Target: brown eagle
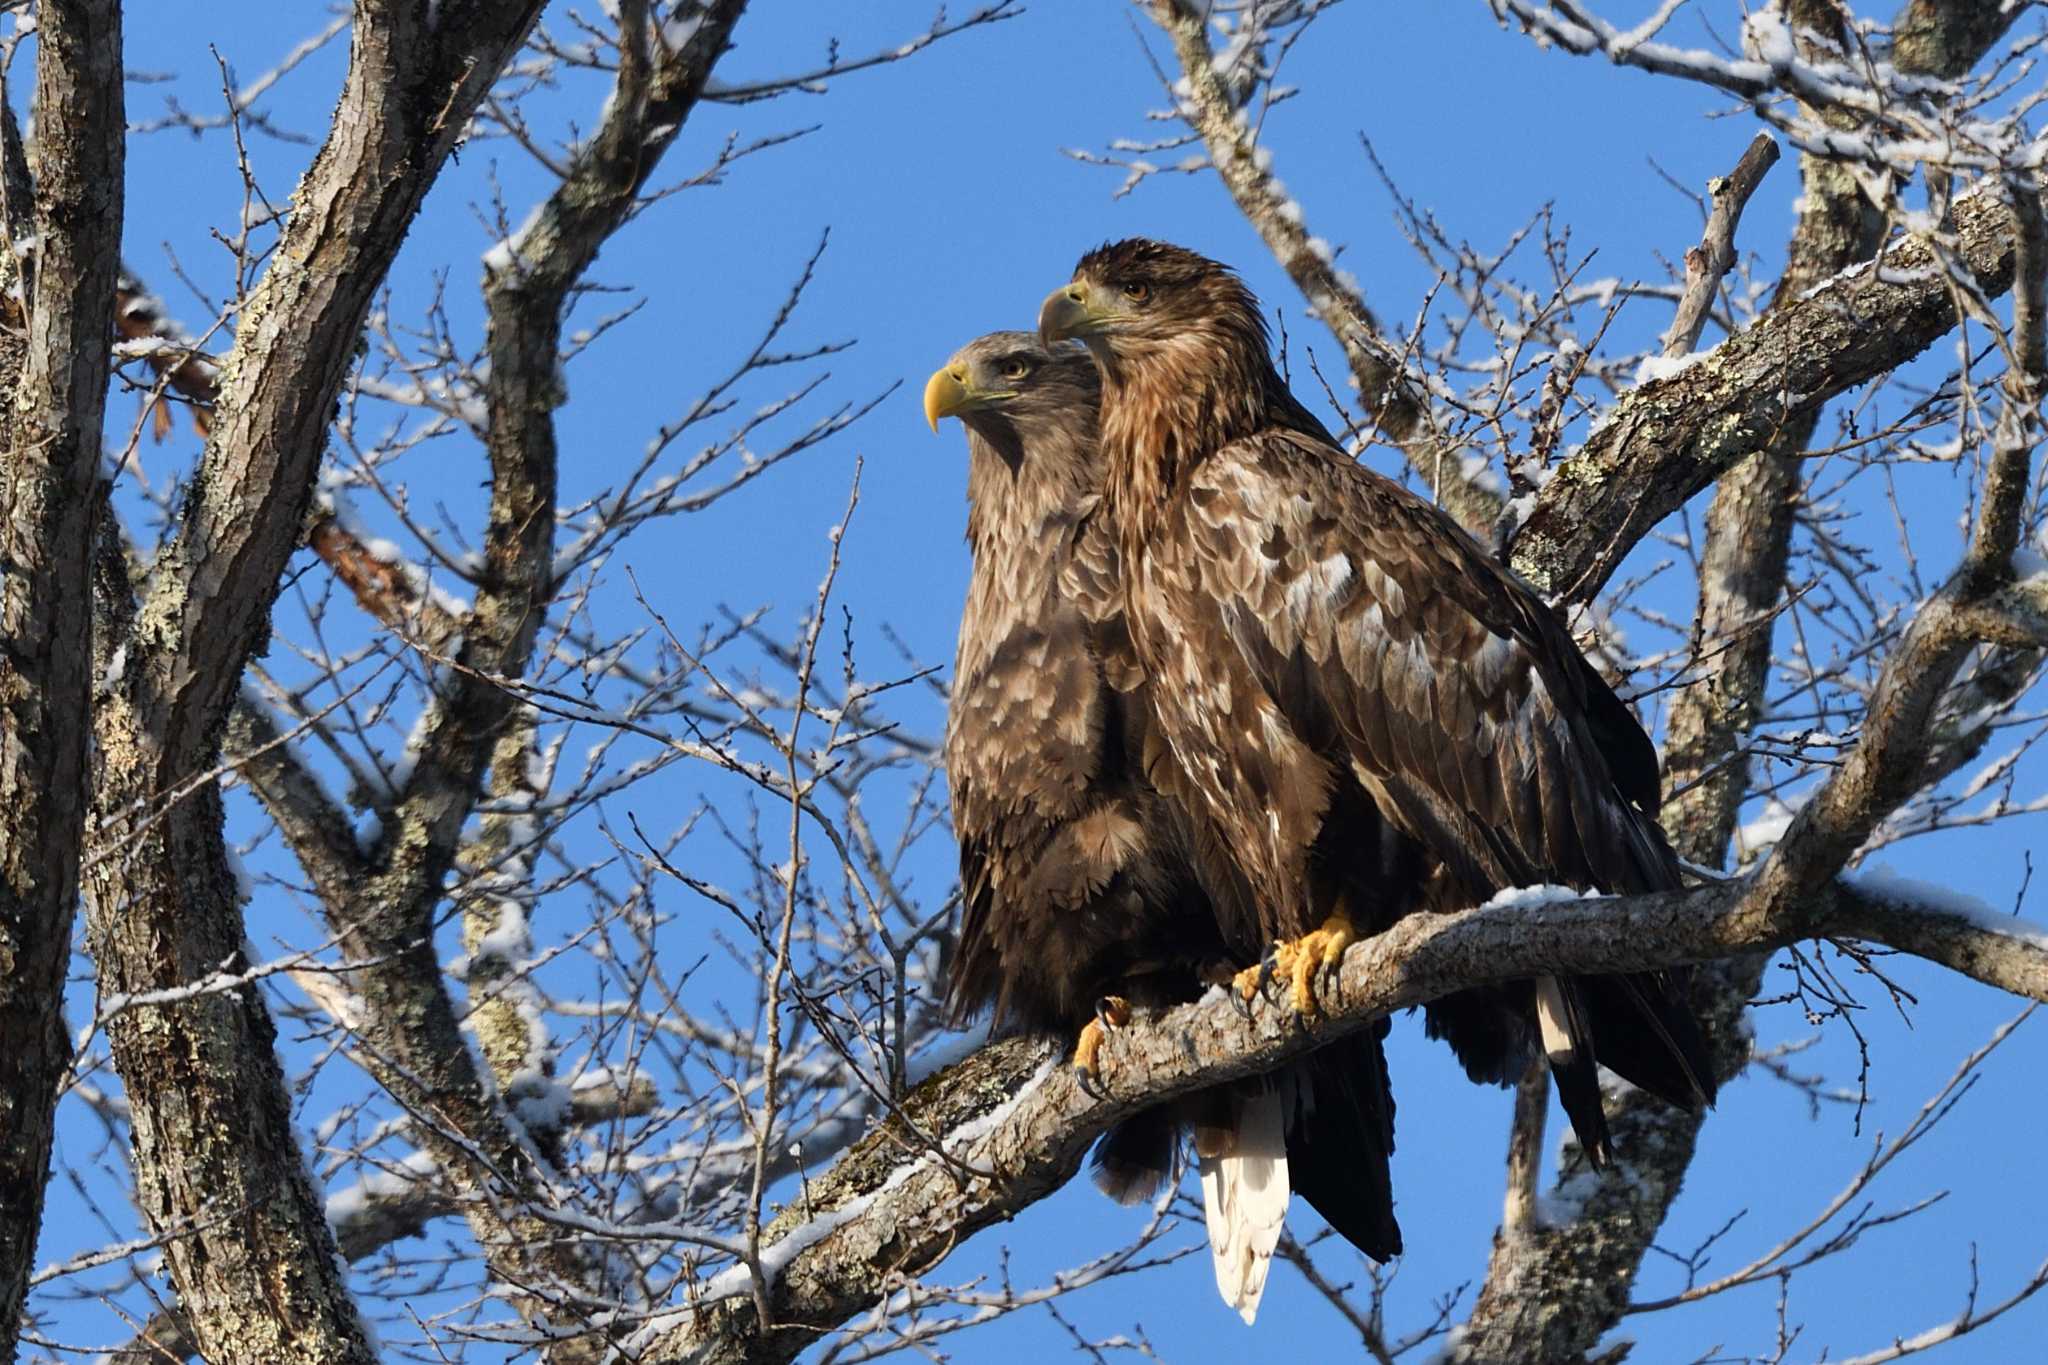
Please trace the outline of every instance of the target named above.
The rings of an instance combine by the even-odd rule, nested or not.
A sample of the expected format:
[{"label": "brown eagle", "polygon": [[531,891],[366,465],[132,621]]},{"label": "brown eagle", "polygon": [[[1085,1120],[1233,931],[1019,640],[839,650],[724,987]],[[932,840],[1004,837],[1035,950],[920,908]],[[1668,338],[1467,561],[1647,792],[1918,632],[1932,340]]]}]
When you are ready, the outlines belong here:
[{"label": "brown eagle", "polygon": [[[959,640],[945,750],[965,907],[949,988],[955,1022],[990,1007],[999,1025],[1080,1036],[1073,1063],[1090,1078],[1104,1025],[1122,1021],[1130,1005],[1163,1006],[1187,1000],[1260,957],[1265,931],[1233,862],[1169,792],[1177,781],[1121,628],[1122,592],[1111,541],[1085,534],[1101,495],[1095,367],[1081,347],[1044,348],[1030,332],[998,332],[969,343],[929,380],[924,399],[929,422],[957,415],[969,431],[967,537],[974,562]],[[1354,1036],[1274,1075],[1198,1093],[1142,1113],[1109,1133],[1095,1153],[1097,1183],[1124,1203],[1148,1197],[1171,1169],[1180,1132],[1193,1129],[1220,1289],[1250,1322],[1292,1187],[1359,1249],[1383,1261],[1401,1250],[1388,1170],[1394,1112],[1381,1045],[1384,1027]]]},{"label": "brown eagle", "polygon": [[[1586,661],[1553,611],[1444,513],[1341,451],[1289,391],[1272,363],[1259,302],[1229,269],[1183,248],[1135,238],[1090,252],[1042,307],[1042,339],[1082,338],[1102,376],[1101,431],[1106,473],[1102,513],[1121,558],[1128,639],[1149,686],[1155,721],[1196,806],[1234,852],[1299,1009],[1314,1009],[1313,980],[1357,934],[1377,932],[1410,910],[1476,905],[1507,889],[1549,884],[1620,894],[1678,887],[1680,867],[1655,821],[1660,786],[1656,751],[1631,712]],[[1540,1043],[1583,1149],[1597,1165],[1612,1160],[1595,1063],[1680,1107],[1711,1103],[1716,1085],[1674,973],[1544,979],[1437,1002],[1428,1031],[1448,1039],[1474,1079],[1512,1080]]]}]

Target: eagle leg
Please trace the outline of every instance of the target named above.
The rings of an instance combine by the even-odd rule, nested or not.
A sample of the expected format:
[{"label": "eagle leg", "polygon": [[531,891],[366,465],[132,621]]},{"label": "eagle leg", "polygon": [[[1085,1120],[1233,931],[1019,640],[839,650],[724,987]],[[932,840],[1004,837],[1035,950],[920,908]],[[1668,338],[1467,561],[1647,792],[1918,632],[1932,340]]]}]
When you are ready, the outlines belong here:
[{"label": "eagle leg", "polygon": [[1357,937],[1355,925],[1341,906],[1327,918],[1321,927],[1297,939],[1276,944],[1261,966],[1238,973],[1237,986],[1247,999],[1261,990],[1267,980],[1275,976],[1289,981],[1295,1011],[1310,1018],[1321,1012],[1315,996],[1315,979],[1322,972],[1336,965]]},{"label": "eagle leg", "polygon": [[1108,996],[1097,1001],[1094,1016],[1081,1030],[1071,1063],[1085,1092],[1100,1096],[1099,1050],[1108,1035],[1129,1022],[1131,1015],[1129,1002],[1122,997]]}]

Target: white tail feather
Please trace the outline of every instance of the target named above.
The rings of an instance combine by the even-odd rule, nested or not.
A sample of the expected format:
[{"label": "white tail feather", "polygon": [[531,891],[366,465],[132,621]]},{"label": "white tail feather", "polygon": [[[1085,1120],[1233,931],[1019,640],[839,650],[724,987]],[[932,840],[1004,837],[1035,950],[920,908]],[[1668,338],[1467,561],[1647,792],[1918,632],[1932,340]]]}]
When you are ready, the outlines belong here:
[{"label": "white tail feather", "polygon": [[1283,1228],[1290,1194],[1284,1127],[1286,1105],[1280,1092],[1266,1092],[1244,1102],[1231,1143],[1222,1154],[1201,1157],[1200,1166],[1207,1225],[1219,1293],[1248,1325],[1254,1322],[1274,1250]]},{"label": "white tail feather", "polygon": [[1568,1023],[1568,1011],[1559,985],[1555,977],[1545,976],[1538,979],[1536,985],[1537,1016],[1542,1043],[1551,1062],[1561,1062],[1572,1058],[1575,1049]]}]

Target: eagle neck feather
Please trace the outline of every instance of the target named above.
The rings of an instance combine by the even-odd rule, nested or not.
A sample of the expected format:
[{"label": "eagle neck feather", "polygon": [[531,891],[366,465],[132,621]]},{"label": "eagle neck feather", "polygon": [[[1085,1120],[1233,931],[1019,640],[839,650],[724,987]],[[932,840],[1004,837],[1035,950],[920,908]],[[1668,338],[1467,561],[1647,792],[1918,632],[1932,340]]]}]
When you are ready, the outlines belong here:
[{"label": "eagle neck feather", "polygon": [[[995,414],[969,423],[969,447],[967,540],[977,556],[997,550],[1004,542],[1045,542],[1055,523],[1064,527],[1083,514],[1094,493],[1096,442],[1084,416],[1063,408],[1053,413],[1022,416],[1017,422]],[[1045,543],[1046,555],[1051,556],[1055,546]]]},{"label": "eagle neck feather", "polygon": [[1094,437],[1083,414],[1076,422],[1042,416],[1008,429],[1019,436],[1015,460],[985,434],[983,423],[969,426],[969,452],[967,540],[973,555],[965,614],[955,658],[955,688],[974,689],[995,652],[1016,633],[1049,630],[1061,609],[1058,575],[1075,527],[1097,502]]},{"label": "eagle neck feather", "polygon": [[1267,356],[1255,313],[1249,328],[1234,319],[1203,320],[1106,368],[1102,434],[1112,512],[1130,542],[1148,542],[1164,508],[1205,460],[1223,447],[1272,426],[1277,394],[1285,391]]}]

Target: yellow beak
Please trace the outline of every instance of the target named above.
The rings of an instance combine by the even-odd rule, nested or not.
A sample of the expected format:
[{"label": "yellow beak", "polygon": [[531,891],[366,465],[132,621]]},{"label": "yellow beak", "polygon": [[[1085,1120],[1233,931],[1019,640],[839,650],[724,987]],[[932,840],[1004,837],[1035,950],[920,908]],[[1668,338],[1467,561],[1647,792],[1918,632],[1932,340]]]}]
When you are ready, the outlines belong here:
[{"label": "yellow beak", "polygon": [[924,391],[924,412],[932,431],[936,433],[938,420],[955,414],[972,405],[976,397],[965,381],[964,365],[953,365],[942,368],[931,375]]},{"label": "yellow beak", "polygon": [[1038,329],[1041,343],[1049,348],[1057,341],[1093,334],[1100,319],[1089,305],[1088,287],[1078,281],[1057,288],[1044,300],[1039,318]]}]

